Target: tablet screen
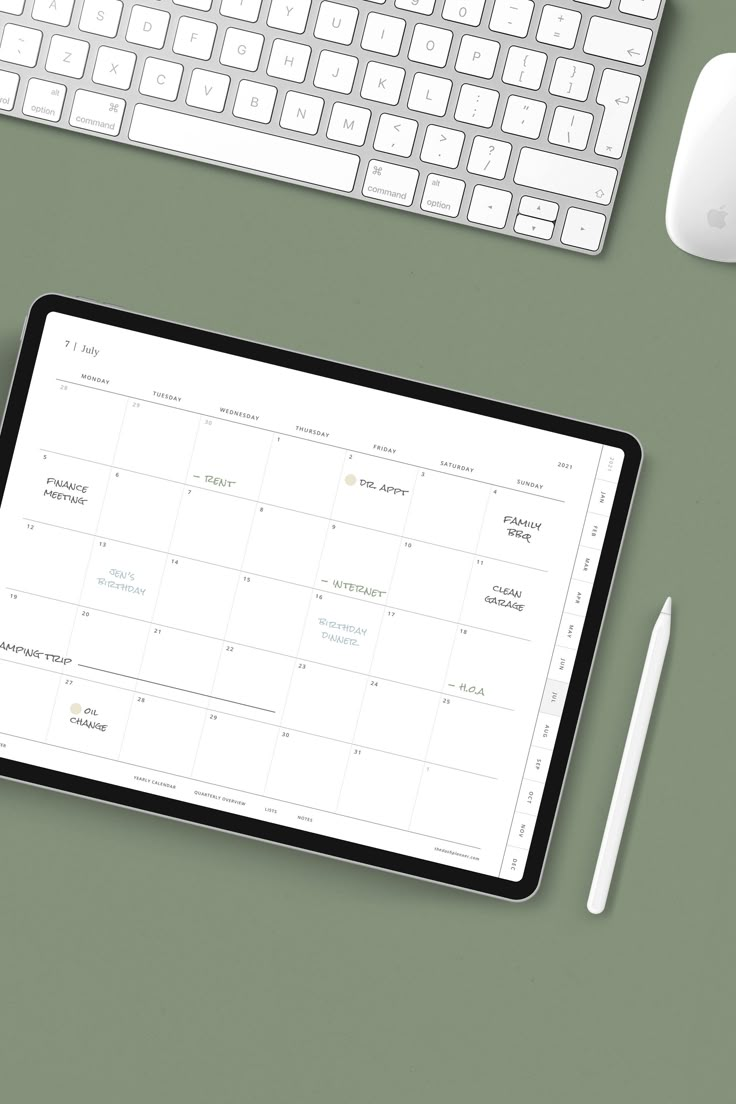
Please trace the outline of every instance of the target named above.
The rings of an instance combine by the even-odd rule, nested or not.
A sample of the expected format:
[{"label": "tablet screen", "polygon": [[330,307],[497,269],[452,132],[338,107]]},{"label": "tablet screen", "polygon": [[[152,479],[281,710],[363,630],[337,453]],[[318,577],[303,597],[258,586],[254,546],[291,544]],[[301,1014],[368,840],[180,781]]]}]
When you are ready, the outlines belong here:
[{"label": "tablet screen", "polygon": [[57,312],[46,319],[0,512],[0,751],[4,757],[77,776],[512,881],[522,878],[622,464],[621,450],[579,438]]}]

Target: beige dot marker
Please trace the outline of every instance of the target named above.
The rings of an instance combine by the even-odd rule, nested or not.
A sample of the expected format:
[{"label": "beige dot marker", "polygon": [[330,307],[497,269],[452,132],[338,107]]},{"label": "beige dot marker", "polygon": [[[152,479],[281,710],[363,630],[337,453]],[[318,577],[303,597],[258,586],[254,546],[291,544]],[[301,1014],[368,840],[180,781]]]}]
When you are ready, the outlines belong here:
[{"label": "beige dot marker", "polygon": [[353,486],[357,480],[355,474],[348,474],[345,478],[345,483],[349,486]]},{"label": "beige dot marker", "polygon": [[77,703],[73,703],[70,708],[70,712],[73,714],[77,714],[81,713],[82,708],[81,704]]}]

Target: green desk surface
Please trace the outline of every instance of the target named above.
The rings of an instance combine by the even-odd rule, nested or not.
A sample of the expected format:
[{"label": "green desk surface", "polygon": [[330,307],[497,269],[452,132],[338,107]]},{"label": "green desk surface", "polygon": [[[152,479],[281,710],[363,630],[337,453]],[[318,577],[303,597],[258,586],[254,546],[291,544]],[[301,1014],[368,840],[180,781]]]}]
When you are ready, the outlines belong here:
[{"label": "green desk surface", "polygon": [[[732,815],[736,759],[733,718],[733,444],[736,316],[734,270],[688,257],[669,244],[662,222],[669,172],[691,87],[704,61],[736,43],[734,0],[670,0],[606,248],[597,260],[12,120],[0,121],[0,379],[7,390],[25,310],[38,293],[53,290],[622,427],[641,436],[647,457],[541,891],[528,904],[512,905],[6,782],[0,784],[0,1097],[6,1104],[251,1101],[257,1104],[382,1104],[478,1100],[682,1104],[728,1098],[734,989]],[[609,909],[601,918],[588,916],[585,902],[651,625],[666,594],[676,602],[673,641]]]}]

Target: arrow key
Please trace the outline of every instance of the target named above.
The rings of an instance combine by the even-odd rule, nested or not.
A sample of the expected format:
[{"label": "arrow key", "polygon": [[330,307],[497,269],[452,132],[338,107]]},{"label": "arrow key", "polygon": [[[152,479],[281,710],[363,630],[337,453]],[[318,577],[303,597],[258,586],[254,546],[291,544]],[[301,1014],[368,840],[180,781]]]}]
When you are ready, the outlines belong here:
[{"label": "arrow key", "polygon": [[568,210],[561,238],[563,244],[596,252],[599,249],[606,223],[606,216],[600,213],[572,207]]}]

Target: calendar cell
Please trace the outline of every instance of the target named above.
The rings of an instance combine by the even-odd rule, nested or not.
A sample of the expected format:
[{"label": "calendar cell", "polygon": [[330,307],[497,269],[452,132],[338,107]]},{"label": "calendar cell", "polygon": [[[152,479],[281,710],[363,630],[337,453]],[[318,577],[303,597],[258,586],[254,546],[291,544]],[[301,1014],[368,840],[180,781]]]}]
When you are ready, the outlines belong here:
[{"label": "calendar cell", "polygon": [[230,716],[213,708],[207,715],[202,730],[200,743],[192,773],[195,778],[235,789],[257,794],[263,793],[278,734],[276,727]]},{"label": "calendar cell", "polygon": [[332,669],[309,662],[298,662],[295,667],[286,703],[280,718],[285,729],[292,727],[303,732],[320,733],[333,739],[348,742],[352,740],[366,687],[365,677],[354,673]]},{"label": "calendar cell", "polygon": [[415,541],[404,539],[401,544],[387,602],[399,608],[456,622],[459,618],[472,565],[471,557],[464,553]]},{"label": "calendar cell", "polygon": [[472,856],[482,845],[482,841],[487,838],[489,825],[497,814],[494,805],[494,795],[497,791],[498,783],[491,779],[438,766],[430,765],[423,768],[414,811],[409,825],[412,831],[422,832],[450,843],[471,849],[467,859],[472,862]]},{"label": "calendar cell", "polygon": [[61,381],[55,381],[53,393],[53,417],[44,420],[42,433],[39,438],[39,451],[62,456],[81,457],[104,465],[112,463],[115,448],[126,411],[127,399],[108,393],[93,387],[77,386]]},{"label": "calendar cell", "polygon": [[107,487],[104,504],[97,525],[97,534],[101,537],[164,552],[168,550],[182,496],[183,488],[175,483],[113,468]]},{"label": "calendar cell", "polygon": [[[175,776],[190,776],[200,738],[204,718],[201,710],[192,708],[187,705],[158,699],[140,691],[134,695],[125,727],[119,755],[120,760],[134,766],[145,767]],[[175,796],[171,791],[163,790],[164,795]]]},{"label": "calendar cell", "polygon": [[426,757],[431,762],[482,775],[498,777],[503,775],[508,766],[509,752],[508,743],[519,735],[512,715],[476,701],[472,702],[445,697],[440,701]]},{"label": "calendar cell", "polygon": [[370,669],[378,638],[379,631],[384,619],[384,610],[369,603],[356,602],[342,595],[318,593],[314,595],[307,614],[304,630],[299,647],[299,653],[303,658],[354,671],[367,673]]},{"label": "calendar cell", "polygon": [[15,539],[12,553],[7,557],[5,585],[15,590],[44,594],[48,598],[76,603],[85,582],[86,570],[93,539],[88,535],[46,526],[39,523],[20,521],[16,526]]},{"label": "calendar cell", "polygon": [[[104,681],[106,675],[121,673],[125,675],[134,674],[139,671],[151,627],[146,620],[121,615],[116,612],[108,613],[93,609],[67,607],[73,616],[73,630],[70,629],[69,651],[74,657],[77,667],[82,667],[86,677]],[[98,673],[93,674],[90,668],[95,668]]]},{"label": "calendar cell", "polygon": [[314,594],[308,587],[253,575],[240,575],[227,631],[228,638],[234,642],[293,656],[298,650],[309,608]]},{"label": "calendar cell", "polygon": [[189,485],[203,489],[221,489],[241,498],[254,501],[258,499],[265,469],[271,449],[273,434],[245,424],[230,424],[226,420],[202,417],[189,466],[187,481]]},{"label": "calendar cell", "polygon": [[131,701],[131,692],[77,678],[62,678],[52,713],[47,741],[58,746],[109,759],[117,759]]},{"label": "calendar cell", "polygon": [[375,456],[348,453],[345,460],[345,468],[331,512],[332,518],[396,535],[402,535],[411,505],[413,490],[417,476],[415,469]]},{"label": "calendar cell", "polygon": [[177,554],[228,567],[241,568],[243,558],[256,508],[254,503],[238,499],[227,494],[196,488],[189,488],[182,497],[171,541],[171,550]]},{"label": "calendar cell", "polygon": [[0,656],[0,700],[3,704],[0,732],[6,735],[14,735],[28,740],[45,741],[61,676],[54,671],[25,665],[27,660],[6,661],[6,652]]},{"label": "calendar cell", "polygon": [[474,553],[477,546],[486,505],[491,490],[483,483],[462,477],[428,471],[420,471],[415,482],[411,513],[406,526],[406,537],[429,542]]},{"label": "calendar cell", "polygon": [[259,495],[262,502],[318,515],[325,518],[329,516],[341,476],[344,462],[344,451],[317,442],[276,435],[269,455],[262,486]]},{"label": "calendar cell", "polygon": [[238,573],[200,562],[170,555],[167,560],[161,581],[152,619],[157,626],[181,628],[192,632],[221,639],[225,634],[238,580]]},{"label": "calendar cell", "polygon": [[148,688],[149,693],[185,701],[198,707],[206,706],[216,673],[222,646],[221,641],[171,629],[153,626],[150,630],[139,668],[126,672]]},{"label": "calendar cell", "polygon": [[401,542],[401,537],[370,530],[339,521],[330,523],[319,567],[317,586],[366,601],[385,605]]},{"label": "calendar cell", "polygon": [[423,766],[420,762],[386,754],[372,749],[353,746],[350,751],[337,811],[355,818],[385,825],[405,827],[410,819]]},{"label": "calendar cell", "polygon": [[148,621],[153,615],[167,558],[165,553],[103,538],[96,538],[90,542],[92,546],[80,599],[81,604],[127,617]]},{"label": "calendar cell", "polygon": [[368,682],[355,734],[355,741],[364,746],[417,759],[424,759],[441,696],[435,692],[420,690],[371,677]]},{"label": "calendar cell", "polygon": [[324,519],[270,506],[262,506],[256,511],[243,563],[244,572],[258,574],[268,577],[309,586],[314,586],[329,522]]},{"label": "calendar cell", "polygon": [[317,810],[335,811],[350,750],[348,745],[318,736],[284,729],[277,736],[273,758],[265,788],[266,793],[275,799],[308,805]]},{"label": "calendar cell", "polygon": [[283,710],[294,670],[294,661],[289,657],[236,645],[224,645],[218,662],[216,675],[212,683],[213,703],[218,709],[258,719],[277,721]]},{"label": "calendar cell", "polygon": [[445,680],[445,675],[457,630],[456,626],[450,623],[409,613],[387,609],[384,613],[383,621],[370,672],[378,678],[390,679],[421,689],[442,690]]},{"label": "calendar cell", "polygon": [[122,469],[141,474],[182,483],[186,480],[193,451],[200,425],[200,417],[188,412],[146,402],[130,400],[128,404],[114,455],[113,464]]}]

